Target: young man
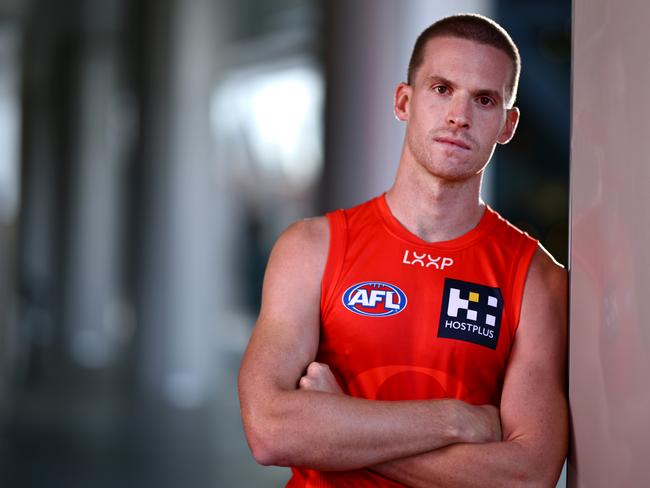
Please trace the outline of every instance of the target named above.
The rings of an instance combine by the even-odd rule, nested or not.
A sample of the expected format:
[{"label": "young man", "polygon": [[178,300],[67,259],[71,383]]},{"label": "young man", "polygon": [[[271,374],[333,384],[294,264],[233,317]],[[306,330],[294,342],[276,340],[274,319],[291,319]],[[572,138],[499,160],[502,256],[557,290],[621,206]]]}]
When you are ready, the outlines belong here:
[{"label": "young man", "polygon": [[242,363],[239,385],[243,423],[252,452],[258,462],[293,467],[293,476],[288,486],[346,487],[451,486],[555,486],[567,449],[567,410],[564,385],[566,336],[566,273],[538,243],[506,222],[480,199],[481,177],[497,143],[506,144],[515,132],[520,113],[514,106],[520,64],[517,49],[501,27],[480,15],[461,15],[442,19],[423,32],[416,43],[409,68],[408,82],[397,85],[393,110],[407,127],[396,180],[387,193],[355,208],[292,224],[277,241],[267,267],[260,316]]}]

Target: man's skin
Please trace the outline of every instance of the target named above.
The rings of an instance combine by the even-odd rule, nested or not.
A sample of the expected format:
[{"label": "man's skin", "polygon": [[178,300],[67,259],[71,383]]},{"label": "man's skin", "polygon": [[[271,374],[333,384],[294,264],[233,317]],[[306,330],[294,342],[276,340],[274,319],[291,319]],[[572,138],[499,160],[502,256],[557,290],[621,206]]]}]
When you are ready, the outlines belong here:
[{"label": "man's skin", "polygon": [[[500,486],[554,486],[566,454],[568,430],[564,380],[566,347],[566,272],[540,247],[533,258],[525,285],[520,322],[508,363],[499,410],[491,406],[475,406],[453,399],[384,402],[354,398],[343,394],[327,366],[314,363],[318,349],[321,282],[329,245],[329,226],[324,216],[291,225],[280,237],[271,254],[264,281],[261,313],[242,363],[239,386],[243,423],[252,452],[259,463],[329,470],[343,470],[367,467],[408,486]],[[514,134],[520,113],[509,105],[512,95],[509,90],[513,67],[508,55],[493,47],[459,38],[437,37],[427,43],[424,60],[411,85],[399,84],[395,93],[395,115],[407,124],[405,142],[395,183],[385,196],[391,211],[407,230],[430,242],[451,240],[476,227],[486,208],[480,197],[481,177],[497,143],[506,144]]]}]

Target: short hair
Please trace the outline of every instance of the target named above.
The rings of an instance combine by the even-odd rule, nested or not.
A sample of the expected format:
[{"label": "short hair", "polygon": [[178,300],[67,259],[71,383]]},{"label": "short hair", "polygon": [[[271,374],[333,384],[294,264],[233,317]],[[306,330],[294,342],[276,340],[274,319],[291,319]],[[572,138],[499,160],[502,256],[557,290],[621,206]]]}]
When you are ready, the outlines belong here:
[{"label": "short hair", "polygon": [[513,66],[513,75],[509,88],[509,105],[513,104],[516,96],[521,68],[521,61],[518,49],[514,42],[506,30],[493,20],[478,14],[457,14],[439,20],[428,27],[418,36],[413,49],[409,63],[407,75],[407,84],[412,85],[418,69],[423,62],[425,47],[430,39],[442,37],[454,37],[468,40],[492,46],[504,52],[511,59]]}]

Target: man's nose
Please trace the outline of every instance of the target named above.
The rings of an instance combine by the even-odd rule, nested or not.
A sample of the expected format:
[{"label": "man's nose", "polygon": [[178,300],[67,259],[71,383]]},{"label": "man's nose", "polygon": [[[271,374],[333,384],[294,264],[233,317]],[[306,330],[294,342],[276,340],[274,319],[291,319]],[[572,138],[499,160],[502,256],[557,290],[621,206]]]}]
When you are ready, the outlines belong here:
[{"label": "man's nose", "polygon": [[451,100],[447,117],[447,121],[449,125],[458,128],[469,128],[471,123],[470,101],[463,97],[456,97]]}]

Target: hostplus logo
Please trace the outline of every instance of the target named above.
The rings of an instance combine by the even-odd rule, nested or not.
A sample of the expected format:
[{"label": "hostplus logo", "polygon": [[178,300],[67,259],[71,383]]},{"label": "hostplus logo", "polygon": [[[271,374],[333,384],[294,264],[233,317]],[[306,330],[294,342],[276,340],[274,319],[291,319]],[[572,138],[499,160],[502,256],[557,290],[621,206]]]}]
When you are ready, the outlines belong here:
[{"label": "hostplus logo", "polygon": [[498,340],[503,309],[503,301],[500,289],[463,281],[446,278],[444,286],[444,291],[438,331],[438,337],[461,340],[478,344],[495,350]]}]

